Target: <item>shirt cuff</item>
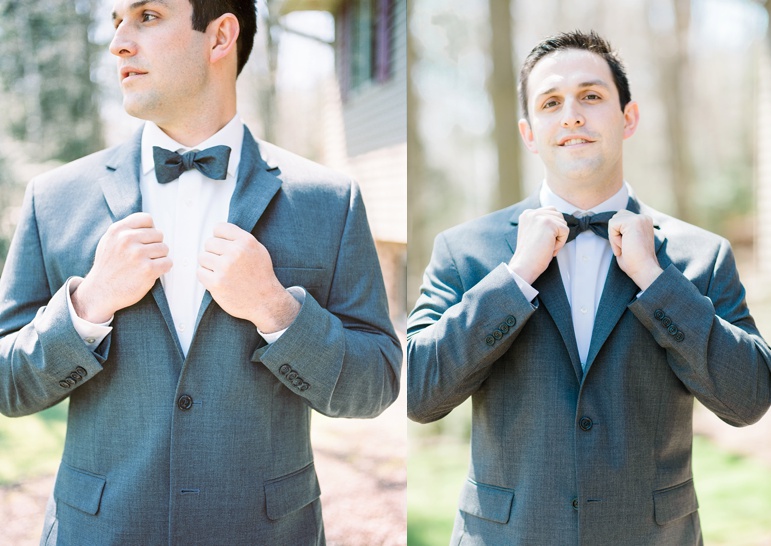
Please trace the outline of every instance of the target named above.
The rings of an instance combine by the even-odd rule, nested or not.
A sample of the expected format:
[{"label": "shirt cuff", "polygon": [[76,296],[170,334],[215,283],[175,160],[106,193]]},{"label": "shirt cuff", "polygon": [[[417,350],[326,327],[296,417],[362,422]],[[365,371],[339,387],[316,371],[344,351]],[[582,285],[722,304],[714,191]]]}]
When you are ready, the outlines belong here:
[{"label": "shirt cuff", "polygon": [[114,317],[111,317],[107,322],[100,324],[92,323],[78,316],[75,310],[70,296],[84,279],[80,277],[70,277],[65,284],[65,290],[69,312],[74,328],[89,349],[93,352],[111,332],[112,328],[110,325]]},{"label": "shirt cuff", "polygon": [[504,264],[511,275],[527,300],[531,302],[536,298],[539,292],[524,280],[516,273],[510,268],[508,264]]},{"label": "shirt cuff", "polygon": [[[272,333],[263,333],[258,328],[258,332],[268,344],[272,344],[280,338],[289,327]],[[302,287],[297,286],[293,286],[286,289],[301,305],[304,304],[306,293]]]}]

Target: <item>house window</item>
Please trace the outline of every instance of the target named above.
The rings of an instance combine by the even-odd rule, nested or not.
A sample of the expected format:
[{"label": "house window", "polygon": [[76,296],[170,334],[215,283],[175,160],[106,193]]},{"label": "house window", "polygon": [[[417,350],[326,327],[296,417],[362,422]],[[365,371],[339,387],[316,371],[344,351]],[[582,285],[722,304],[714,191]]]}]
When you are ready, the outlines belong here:
[{"label": "house window", "polygon": [[340,31],[339,36],[340,60],[339,71],[343,97],[347,98],[351,92],[375,83],[384,83],[392,77],[392,65],[395,19],[394,0],[349,0],[343,4],[340,19]]}]

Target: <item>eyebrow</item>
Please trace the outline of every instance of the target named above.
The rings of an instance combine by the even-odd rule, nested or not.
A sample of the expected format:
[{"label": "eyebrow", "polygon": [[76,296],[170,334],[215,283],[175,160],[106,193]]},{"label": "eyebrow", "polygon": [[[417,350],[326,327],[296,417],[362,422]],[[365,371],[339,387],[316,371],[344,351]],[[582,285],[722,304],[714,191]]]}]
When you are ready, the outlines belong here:
[{"label": "eyebrow", "polygon": [[[133,11],[148,4],[154,3],[159,4],[164,6],[168,6],[167,0],[139,0],[129,5],[128,11]],[[117,20],[118,16],[117,12],[113,11],[112,14],[112,21]]]},{"label": "eyebrow", "polygon": [[[609,85],[601,80],[591,80],[577,84],[580,89],[591,87],[601,87],[605,89],[609,89]],[[552,87],[536,95],[536,98],[551,94],[559,90],[556,87]]]}]

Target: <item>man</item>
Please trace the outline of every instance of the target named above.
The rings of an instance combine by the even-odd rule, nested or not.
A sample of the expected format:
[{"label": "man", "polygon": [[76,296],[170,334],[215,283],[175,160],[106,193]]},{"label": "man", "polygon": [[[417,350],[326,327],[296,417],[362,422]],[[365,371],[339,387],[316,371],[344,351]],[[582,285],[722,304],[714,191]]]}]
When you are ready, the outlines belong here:
[{"label": "man", "polygon": [[476,545],[700,545],[702,541],[691,469],[693,397],[726,421],[739,427],[757,421],[771,404],[771,354],[748,311],[729,244],[721,238],[641,205],[622,176],[622,142],[635,132],[639,117],[621,62],[599,35],[570,32],[547,39],[532,49],[521,70],[520,91],[525,117],[518,126],[527,148],[541,157],[546,175],[540,191],[523,202],[439,234],[420,296],[408,323],[408,406],[411,418],[422,423],[438,420],[471,395],[474,406],[470,476],[462,491],[451,544]]},{"label": "man", "polygon": [[236,78],[248,58],[257,26],[253,0],[116,0],[113,15],[115,34],[109,49],[116,56],[126,111],[148,121],[132,141],[72,163],[30,182],[0,288],[0,403],[3,414],[15,416],[36,412],[70,397],[67,440],[40,543],[66,545],[251,544],[324,544],[319,491],[309,439],[310,409],[339,417],[373,417],[397,397],[401,353],[389,319],[383,284],[358,187],[346,178],[264,142],[255,141],[236,114]]}]

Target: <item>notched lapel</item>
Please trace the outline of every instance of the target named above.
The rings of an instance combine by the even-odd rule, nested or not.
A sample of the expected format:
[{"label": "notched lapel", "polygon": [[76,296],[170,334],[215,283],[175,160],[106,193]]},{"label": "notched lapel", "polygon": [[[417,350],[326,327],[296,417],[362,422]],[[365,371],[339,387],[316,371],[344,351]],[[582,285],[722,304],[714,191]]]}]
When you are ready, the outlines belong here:
[{"label": "notched lapel", "polygon": [[105,166],[107,172],[99,179],[99,183],[112,217],[113,222],[120,220],[136,212],[141,212],[142,203],[139,183],[141,128],[129,142],[116,148],[108,159]]},{"label": "notched lapel", "polygon": [[[597,311],[584,374],[588,372],[599,351],[627,308],[629,304],[640,290],[638,286],[620,268],[615,257],[613,257],[610,265],[609,270]],[[665,246],[666,238],[659,229],[659,225],[654,221],[654,248],[661,267],[665,269],[670,263],[665,252]],[[642,207],[634,197],[630,197],[626,209],[637,214],[642,213],[652,215]]]},{"label": "notched lapel", "polygon": [[241,158],[236,186],[229,207],[228,222],[234,224],[247,231],[251,232],[258,221],[281,186],[280,171],[276,161],[270,157],[254,139],[248,129],[244,126],[244,138]]},{"label": "notched lapel", "polygon": [[628,305],[639,291],[637,286],[619,267],[614,256],[610,265],[609,270],[595,318],[594,326],[586,363],[585,374],[587,374],[600,349],[626,310]]},{"label": "notched lapel", "polygon": [[[562,281],[556,257],[551,262],[546,271],[533,283],[533,287],[539,292],[538,298],[552,318],[557,326],[570,357],[574,370],[579,381],[583,374],[578,352],[572,320],[571,311]],[[510,219],[513,228],[505,235],[512,252],[516,252],[519,218],[524,210],[539,208],[540,204],[538,193],[532,195],[520,204],[514,211]]]},{"label": "notched lapel", "polygon": [[[229,205],[228,223],[234,224],[246,231],[252,232],[256,224],[280,188],[282,183],[280,176],[281,172],[276,161],[263,151],[263,147],[255,141],[249,130],[244,125],[244,136],[241,159],[238,170],[236,186]],[[196,320],[195,329],[197,329],[201,319],[212,300],[211,294],[206,290]]]},{"label": "notched lapel", "polygon": [[[141,212],[142,208],[141,192],[139,182],[139,174],[141,162],[141,138],[143,129],[139,129],[128,143],[115,149],[113,154],[106,163],[107,173],[99,179],[99,183],[110,211],[114,223],[134,213]],[[165,294],[160,280],[156,280],[151,292],[156,303],[167,325],[169,332],[182,356],[182,351]]]},{"label": "notched lapel", "polygon": [[558,264],[557,259],[553,258],[545,272],[533,283],[533,287],[539,292],[538,298],[547,310],[557,326],[570,357],[574,370],[579,381],[581,380],[583,373],[578,352],[570,305],[567,299]]}]

